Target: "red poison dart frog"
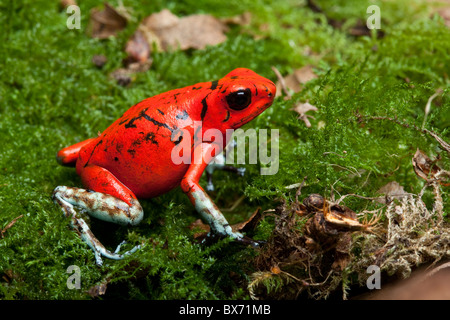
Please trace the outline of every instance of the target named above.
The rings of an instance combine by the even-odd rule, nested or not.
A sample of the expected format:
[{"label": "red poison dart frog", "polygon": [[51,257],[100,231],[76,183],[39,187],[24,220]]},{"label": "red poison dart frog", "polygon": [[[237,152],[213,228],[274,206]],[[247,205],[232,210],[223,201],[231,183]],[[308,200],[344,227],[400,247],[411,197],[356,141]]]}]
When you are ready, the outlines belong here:
[{"label": "red poison dart frog", "polygon": [[[212,235],[229,236],[240,242],[257,246],[256,242],[240,233],[233,231],[224,216],[199,184],[200,177],[214,157],[220,155],[212,141],[197,140],[204,136],[195,131],[194,122],[201,122],[201,131],[212,128],[219,130],[225,138],[227,129],[236,129],[247,123],[260,114],[272,104],[276,91],[274,83],[248,69],[237,68],[219,80],[201,83],[163,93],[144,100],[134,105],[97,137],[86,140],[60,150],[57,154],[57,159],[60,164],[75,167],[86,189],[62,186],[56,187],[53,193],[53,199],[62,209],[66,217],[70,219],[71,225],[85,242],[94,250],[97,264],[102,265],[102,256],[113,259],[119,259],[137,250],[139,246],[125,253],[119,254],[120,244],[115,252],[108,251],[93,234],[86,223],[77,213],[76,208],[102,220],[124,225],[137,225],[143,218],[143,210],[138,199],[157,197],[179,186],[188,197],[198,212],[210,225]],[[172,149],[183,140],[184,136],[179,134],[181,129],[188,133],[193,152],[200,152],[202,161],[176,164],[171,160]]]}]

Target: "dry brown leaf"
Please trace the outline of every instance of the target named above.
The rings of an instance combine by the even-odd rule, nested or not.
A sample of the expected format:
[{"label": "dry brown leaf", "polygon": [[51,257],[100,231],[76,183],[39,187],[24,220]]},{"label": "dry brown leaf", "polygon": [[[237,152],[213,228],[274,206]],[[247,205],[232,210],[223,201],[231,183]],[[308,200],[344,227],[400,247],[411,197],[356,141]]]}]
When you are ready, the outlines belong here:
[{"label": "dry brown leaf", "polygon": [[282,92],[289,90],[293,91],[294,93],[299,91],[302,89],[302,85],[318,77],[315,74],[311,65],[308,65],[296,70],[291,74],[283,78],[285,88],[283,88],[283,83],[279,80],[277,83],[277,96],[281,96]]},{"label": "dry brown leaf", "polygon": [[190,49],[203,49],[208,45],[216,45],[222,43],[227,39],[224,32],[228,30],[228,26],[212,16],[201,14],[187,16],[180,18],[173,14],[169,10],[165,9],[160,12],[153,14],[144,19],[140,27],[141,31],[143,29],[148,33],[156,36],[158,46],[161,50],[166,51],[172,49],[179,49],[183,50]]},{"label": "dry brown leaf", "polygon": [[313,118],[313,116],[307,115],[306,112],[311,111],[318,111],[318,108],[314,106],[307,102],[305,103],[299,103],[291,110],[293,110],[299,114],[299,119],[300,119],[305,122],[305,123],[308,128],[311,127],[311,124],[308,118]]},{"label": "dry brown leaf", "polygon": [[234,231],[245,232],[253,231],[261,221],[263,217],[261,213],[261,208],[258,208],[246,221],[239,223],[236,224],[231,226]]},{"label": "dry brown leaf", "polygon": [[427,181],[431,180],[429,179],[434,179],[436,174],[441,170],[424,152],[418,149],[417,150],[412,160],[413,167],[416,174],[417,175],[421,178]]},{"label": "dry brown leaf", "polygon": [[438,181],[440,185],[446,186],[450,186],[449,180],[450,178],[450,172],[445,170],[441,168],[435,163],[440,158],[438,157],[434,162],[421,150],[417,149],[417,150],[412,160],[413,167],[416,175],[422,178],[428,182],[434,181]]},{"label": "dry brown leaf", "polygon": [[143,72],[148,71],[152,63],[152,60],[149,60],[149,61],[142,63],[137,62],[129,63],[126,68],[120,68],[115,70],[109,74],[110,78],[116,80],[119,85],[123,86],[127,86],[132,82],[134,73]]},{"label": "dry brown leaf", "polygon": [[116,35],[118,31],[122,30],[126,27],[127,23],[127,19],[117,10],[109,4],[105,2],[103,11],[97,8],[92,9],[90,18],[89,27],[91,36],[94,38],[104,39]]},{"label": "dry brown leaf", "polygon": [[210,230],[210,226],[204,223],[203,223],[201,219],[198,219],[189,225],[189,229],[192,230],[196,229],[200,229],[200,231],[195,233],[194,235],[194,239],[197,239],[205,236]]},{"label": "dry brown leaf", "polygon": [[138,29],[128,41],[125,50],[128,55],[128,62],[136,62],[143,63],[148,61],[151,52],[149,43],[146,38],[144,33]]},{"label": "dry brown leaf", "polygon": [[444,19],[445,23],[446,26],[450,28],[450,5],[449,7],[443,8],[438,10],[437,13]]},{"label": "dry brown leaf", "polygon": [[63,9],[64,9],[72,5],[77,5],[77,4],[76,0],[60,0],[60,8]]},{"label": "dry brown leaf", "polygon": [[406,196],[408,196],[408,194],[404,189],[399,183],[395,181],[391,181],[375,192],[379,194],[384,194],[386,198],[382,198],[376,199],[376,201],[381,203],[385,203],[387,202],[387,198],[394,199],[400,199]]},{"label": "dry brown leaf", "polygon": [[103,55],[94,55],[92,59],[92,63],[98,68],[101,69],[107,62],[107,57]]},{"label": "dry brown leaf", "polygon": [[220,21],[225,24],[245,25],[246,25],[250,24],[251,20],[251,13],[249,12],[245,12],[241,14],[233,17],[230,17],[220,18]]},{"label": "dry brown leaf", "polygon": [[[296,92],[301,90],[301,85],[317,77],[314,73],[311,66],[308,65],[297,70],[292,74],[284,78],[276,67],[272,67],[272,69],[275,73],[278,79],[276,86],[277,86],[277,91],[276,96],[281,96],[283,91],[286,96],[285,99],[291,99],[292,95],[290,91]],[[299,115],[299,119],[305,122],[306,127],[311,127],[311,124],[308,118],[314,118],[311,116],[306,114],[306,112],[311,111],[318,111],[317,107],[313,106],[307,102],[305,103],[297,103],[295,107],[292,110],[296,111]]]},{"label": "dry brown leaf", "polygon": [[[246,232],[253,231],[261,221],[263,217],[261,213],[261,208],[258,208],[246,221],[238,223],[231,225],[232,230],[235,232]],[[201,239],[205,237],[207,233],[211,230],[209,225],[205,224],[199,219],[190,224],[189,229],[192,230],[197,228],[201,230],[201,232],[195,233],[194,236],[195,239]]]},{"label": "dry brown leaf", "polygon": [[102,282],[101,284],[93,286],[94,287],[89,288],[88,293],[92,298],[97,297],[106,293],[107,285],[108,282],[106,281],[107,282]]}]

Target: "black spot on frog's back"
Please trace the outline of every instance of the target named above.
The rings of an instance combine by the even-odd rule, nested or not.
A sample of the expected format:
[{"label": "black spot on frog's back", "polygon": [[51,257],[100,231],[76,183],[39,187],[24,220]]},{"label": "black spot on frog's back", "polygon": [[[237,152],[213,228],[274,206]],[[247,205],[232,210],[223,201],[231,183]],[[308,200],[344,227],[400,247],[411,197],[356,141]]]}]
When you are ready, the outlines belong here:
[{"label": "black spot on frog's back", "polygon": [[218,80],[215,80],[211,82],[211,86],[210,88],[211,90],[215,90],[217,88],[218,84]]},{"label": "black spot on frog's back", "polygon": [[150,142],[154,144],[158,145],[158,141],[156,139],[155,133],[151,132],[148,132],[145,136],[145,138],[144,136],[145,141]]},{"label": "black spot on frog's back", "polygon": [[136,153],[136,150],[134,149],[128,149],[127,151],[132,157],[133,159]]}]

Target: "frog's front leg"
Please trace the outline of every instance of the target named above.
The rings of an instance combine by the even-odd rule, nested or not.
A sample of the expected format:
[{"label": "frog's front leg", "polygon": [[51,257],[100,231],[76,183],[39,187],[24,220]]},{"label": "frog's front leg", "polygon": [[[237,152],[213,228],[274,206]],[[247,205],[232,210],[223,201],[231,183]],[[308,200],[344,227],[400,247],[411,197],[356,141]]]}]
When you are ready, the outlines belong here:
[{"label": "frog's front leg", "polygon": [[80,176],[88,190],[77,188],[62,186],[55,188],[53,195],[53,199],[55,203],[59,204],[66,217],[71,219],[71,225],[80,236],[82,240],[86,242],[95,253],[96,261],[98,265],[102,264],[101,256],[117,260],[122,259],[123,257],[136,251],[140,247],[137,246],[131,250],[122,254],[117,253],[121,245],[119,245],[115,252],[111,252],[104,247],[101,243],[94,235],[85,221],[80,217],[75,208],[85,211],[90,215],[99,219],[123,225],[136,225],[143,219],[143,211],[138,201],[131,191],[119,181],[106,169],[96,166],[88,166],[82,169]]},{"label": "frog's front leg", "polygon": [[208,195],[200,185],[199,182],[202,174],[208,165],[208,161],[211,157],[212,146],[207,143],[203,143],[201,148],[202,159],[201,163],[198,163],[194,160],[189,167],[181,182],[181,188],[187,195],[199,214],[205,219],[210,226],[212,233],[221,236],[229,236],[238,241],[246,244],[250,244],[254,246],[258,246],[258,243],[238,232],[234,232],[224,216]]}]

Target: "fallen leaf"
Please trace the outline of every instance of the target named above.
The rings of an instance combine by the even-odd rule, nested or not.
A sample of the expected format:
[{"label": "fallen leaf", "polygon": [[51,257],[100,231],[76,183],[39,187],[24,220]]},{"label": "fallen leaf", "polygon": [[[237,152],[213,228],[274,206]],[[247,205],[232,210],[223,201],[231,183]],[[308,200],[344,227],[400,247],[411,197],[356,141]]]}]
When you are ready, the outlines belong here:
[{"label": "fallen leaf", "polygon": [[[232,230],[235,232],[249,232],[254,230],[261,221],[263,217],[261,213],[261,208],[258,208],[246,221],[238,223],[231,225]],[[209,225],[205,224],[199,219],[198,219],[189,225],[189,230],[193,230],[197,228],[200,229],[200,232],[194,234],[194,239],[201,239],[205,237],[207,233],[211,230]]]},{"label": "fallen leaf", "polygon": [[228,26],[212,16],[203,14],[199,14],[187,16],[180,18],[173,14],[167,8],[158,13],[155,13],[144,19],[139,29],[144,29],[147,33],[154,34],[157,38],[157,44],[160,49],[164,51],[175,49],[185,50],[190,48],[197,49],[203,49],[208,45],[216,45],[224,42],[227,38],[224,32],[228,30]]},{"label": "fallen leaf", "polygon": [[375,192],[379,194],[383,194],[387,197],[385,198],[380,198],[375,201],[382,203],[386,203],[387,202],[387,198],[394,199],[400,199],[408,195],[408,194],[404,189],[399,183],[395,181],[391,181]]},{"label": "fallen leaf", "polygon": [[193,235],[194,239],[205,236],[210,230],[210,226],[206,224],[203,223],[201,219],[198,219],[189,225],[189,229],[192,230],[196,229],[200,229],[201,230]]},{"label": "fallen leaf", "polygon": [[94,287],[89,288],[88,293],[92,298],[97,297],[106,293],[107,285],[107,280],[106,282],[102,282],[101,284],[93,286]]},{"label": "fallen leaf", "polygon": [[133,80],[135,72],[136,73],[148,71],[152,63],[152,60],[146,61],[148,62],[142,63],[135,62],[127,64],[126,68],[120,68],[115,70],[109,74],[109,78],[116,80],[119,85],[127,87]]},{"label": "fallen leaf", "polygon": [[306,112],[311,111],[318,111],[318,108],[306,102],[307,103],[297,103],[295,107],[291,110],[293,110],[299,114],[299,119],[300,119],[305,122],[305,123],[307,127],[311,127],[311,124],[308,118],[313,118],[313,116],[307,115]]},{"label": "fallen leaf", "polygon": [[434,179],[436,174],[441,170],[424,152],[418,149],[417,150],[412,160],[413,167],[416,174],[416,175],[425,180],[428,181],[431,179]]},{"label": "fallen leaf", "polygon": [[130,84],[132,80],[131,76],[131,72],[130,72],[125,68],[120,68],[110,73],[110,78],[115,80],[117,83],[118,84],[125,87],[129,85]]},{"label": "fallen leaf", "polygon": [[277,88],[277,96],[281,96],[282,92],[285,92],[289,97],[291,93],[287,94],[286,91],[290,90],[294,92],[299,92],[304,84],[318,77],[315,74],[311,65],[308,65],[296,70],[291,74],[283,78],[282,82],[280,78],[276,84]]},{"label": "fallen leaf", "polygon": [[70,6],[73,5],[77,5],[77,4],[76,0],[60,0],[60,7],[61,9],[65,9]]},{"label": "fallen leaf", "polygon": [[444,19],[445,22],[445,25],[450,28],[450,7],[446,7],[444,8],[440,9],[436,12]]},{"label": "fallen leaf", "polygon": [[91,36],[94,38],[104,39],[116,35],[118,31],[122,30],[126,27],[127,23],[127,19],[122,14],[109,4],[105,2],[103,11],[97,8],[92,9],[90,18],[89,27]]},{"label": "fallen leaf", "polygon": [[[296,92],[301,90],[301,85],[313,79],[317,78],[312,69],[312,66],[309,65],[297,70],[294,73],[283,78],[280,72],[276,67],[272,67],[272,69],[276,75],[278,79],[276,86],[277,86],[277,91],[276,96],[281,96],[283,91],[286,95],[285,99],[288,100],[292,98],[291,90],[292,91]],[[305,103],[297,103],[292,110],[296,111],[299,115],[299,119],[305,122],[306,127],[311,127],[311,124],[308,118],[314,118],[311,116],[306,114],[306,112],[311,111],[318,111],[317,107],[313,106],[307,102]]]},{"label": "fallen leaf", "polygon": [[254,230],[261,221],[263,217],[261,213],[261,208],[257,208],[257,210],[245,221],[231,226],[231,227],[234,231],[245,232],[249,232]]},{"label": "fallen leaf", "polygon": [[102,68],[106,63],[107,61],[107,57],[103,55],[94,55],[92,59],[92,63],[98,68]]},{"label": "fallen leaf", "polygon": [[126,45],[125,52],[128,54],[127,63],[131,62],[135,62],[144,63],[148,61],[151,52],[149,43],[146,38],[144,32],[138,29],[128,41]]},{"label": "fallen leaf", "polygon": [[246,25],[250,24],[251,20],[251,13],[249,12],[245,12],[241,14],[233,17],[230,17],[220,18],[220,21],[225,24],[245,25]]},{"label": "fallen leaf", "polygon": [[435,180],[437,180],[441,186],[450,186],[450,171],[445,170],[436,165],[435,162],[439,160],[439,156],[434,162],[421,150],[417,149],[416,153],[412,160],[413,167],[416,174],[420,177],[424,179],[428,182]]}]

